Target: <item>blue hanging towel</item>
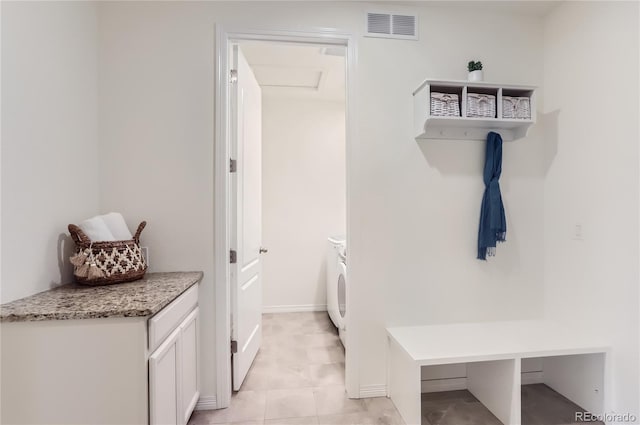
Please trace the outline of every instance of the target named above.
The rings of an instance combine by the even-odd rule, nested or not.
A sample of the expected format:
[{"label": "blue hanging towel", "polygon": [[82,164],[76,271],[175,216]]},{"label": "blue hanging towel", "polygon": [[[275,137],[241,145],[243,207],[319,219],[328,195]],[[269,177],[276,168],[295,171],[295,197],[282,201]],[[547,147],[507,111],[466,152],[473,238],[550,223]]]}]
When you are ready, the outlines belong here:
[{"label": "blue hanging towel", "polygon": [[501,174],[502,156],[502,137],[497,133],[491,131],[488,135],[486,145],[486,155],[484,173],[485,192],[482,200],[478,240],[478,254],[477,258],[481,260],[486,260],[487,256],[494,256],[497,243],[505,241],[506,235],[506,222],[505,213],[500,191],[499,180]]}]

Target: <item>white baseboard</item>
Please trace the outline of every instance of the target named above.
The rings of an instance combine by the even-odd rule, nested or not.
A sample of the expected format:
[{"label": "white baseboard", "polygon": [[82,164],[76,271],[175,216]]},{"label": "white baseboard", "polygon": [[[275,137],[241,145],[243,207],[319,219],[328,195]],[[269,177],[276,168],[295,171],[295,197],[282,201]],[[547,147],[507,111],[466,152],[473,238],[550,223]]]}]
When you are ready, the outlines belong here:
[{"label": "white baseboard", "polygon": [[212,410],[217,409],[217,405],[216,396],[201,396],[195,406],[195,410]]},{"label": "white baseboard", "polygon": [[462,390],[467,389],[467,380],[466,376],[461,378],[437,379],[421,381],[421,392],[424,393],[438,392],[449,391]]},{"label": "white baseboard", "polygon": [[316,305],[312,304],[308,304],[304,305],[290,305],[268,306],[263,306],[263,313],[279,313],[302,312],[312,312],[327,311],[327,307],[326,304],[320,304]]},{"label": "white baseboard", "polygon": [[532,372],[525,372],[521,373],[521,385],[536,384],[543,383],[543,372],[541,371],[534,371]]},{"label": "white baseboard", "polygon": [[359,393],[360,398],[386,397],[387,395],[386,385],[382,384],[378,384],[376,385],[371,385],[361,386]]}]

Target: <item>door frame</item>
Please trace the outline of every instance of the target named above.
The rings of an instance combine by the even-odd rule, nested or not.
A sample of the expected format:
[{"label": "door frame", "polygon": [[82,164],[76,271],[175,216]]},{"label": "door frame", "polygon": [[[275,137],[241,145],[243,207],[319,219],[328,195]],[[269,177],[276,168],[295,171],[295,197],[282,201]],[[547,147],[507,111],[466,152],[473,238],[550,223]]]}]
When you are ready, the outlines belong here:
[{"label": "door frame", "polygon": [[[214,163],[215,167],[214,182],[214,271],[215,298],[216,408],[229,407],[232,393],[231,381],[230,328],[231,324],[230,281],[230,199],[229,169],[230,155],[230,72],[229,53],[231,43],[242,41],[269,41],[306,44],[344,46],[346,50],[346,136],[346,216],[347,232],[346,237],[350,252],[353,246],[350,241],[352,177],[350,166],[352,162],[352,146],[357,139],[355,94],[356,90],[357,55],[356,37],[351,33],[329,28],[313,28],[303,31],[238,28],[226,28],[218,24],[216,28],[215,53],[215,134]],[[345,385],[348,396],[352,398],[359,398],[359,372],[357,362],[357,332],[350,332],[347,341],[345,365]],[[347,329],[353,329],[354,313],[352,303],[348,301]],[[347,300],[351,299],[353,279],[347,287]]]}]

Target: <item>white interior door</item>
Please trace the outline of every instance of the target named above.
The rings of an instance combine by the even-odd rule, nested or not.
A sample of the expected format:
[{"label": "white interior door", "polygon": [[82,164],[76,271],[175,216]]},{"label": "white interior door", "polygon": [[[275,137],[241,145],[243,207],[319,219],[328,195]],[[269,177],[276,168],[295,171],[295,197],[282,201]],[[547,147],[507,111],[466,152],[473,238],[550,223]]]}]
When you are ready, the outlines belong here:
[{"label": "white interior door", "polygon": [[236,252],[236,262],[231,264],[231,280],[232,326],[231,333],[235,346],[235,351],[232,355],[233,367],[233,389],[238,391],[260,347],[262,328],[262,283],[260,253],[261,237],[261,165],[262,157],[261,153],[262,133],[261,89],[239,46],[235,45],[232,50],[232,61],[235,72],[235,82],[231,86],[231,155],[236,161],[236,172],[231,174],[231,249]]}]

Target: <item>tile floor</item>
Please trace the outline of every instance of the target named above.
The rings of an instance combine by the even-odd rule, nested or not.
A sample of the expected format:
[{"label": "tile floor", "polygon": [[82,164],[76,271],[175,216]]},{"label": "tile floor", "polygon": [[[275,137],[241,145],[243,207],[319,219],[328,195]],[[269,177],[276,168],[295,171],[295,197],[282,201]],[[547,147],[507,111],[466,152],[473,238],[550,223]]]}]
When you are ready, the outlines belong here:
[{"label": "tile floor", "polygon": [[[422,425],[503,425],[500,421],[467,390],[453,391],[422,394]],[[580,423],[574,421],[575,413],[585,411],[577,405],[545,385],[541,384],[523,385],[521,390],[522,398],[522,425],[572,425]],[[589,424],[602,425],[602,422],[589,422]]]},{"label": "tile floor", "polygon": [[503,425],[498,419],[467,390],[461,390],[459,391],[451,391],[432,393],[426,393],[422,394],[422,425]]},{"label": "tile floor", "polygon": [[[348,399],[344,387],[344,350],[338,338],[337,333],[326,313],[263,314],[263,339],[261,348],[239,392],[233,394],[230,407],[226,409],[194,412],[188,425],[222,424],[247,425],[405,425],[391,401],[384,397],[358,400]],[[422,425],[501,425],[500,421],[492,414],[467,390],[422,394]],[[571,425],[574,412],[580,408],[545,385],[522,386],[522,425]]]},{"label": "tile floor", "polygon": [[[568,425],[580,423],[575,421],[575,412],[585,412],[581,407],[571,401],[547,386],[543,384],[523,385],[521,390],[522,398],[522,425]],[[592,425],[604,425],[604,423],[599,421],[589,421],[588,423]]]},{"label": "tile floor", "polygon": [[286,425],[405,425],[390,399],[384,397],[354,400],[347,398],[344,386],[344,350],[338,338],[337,332],[326,312],[318,313],[263,314],[263,338],[261,348],[239,392],[233,394],[230,407],[226,409],[194,412],[188,425],[221,424]]}]

